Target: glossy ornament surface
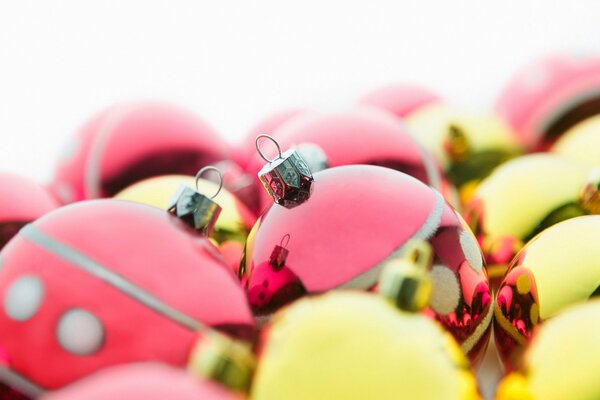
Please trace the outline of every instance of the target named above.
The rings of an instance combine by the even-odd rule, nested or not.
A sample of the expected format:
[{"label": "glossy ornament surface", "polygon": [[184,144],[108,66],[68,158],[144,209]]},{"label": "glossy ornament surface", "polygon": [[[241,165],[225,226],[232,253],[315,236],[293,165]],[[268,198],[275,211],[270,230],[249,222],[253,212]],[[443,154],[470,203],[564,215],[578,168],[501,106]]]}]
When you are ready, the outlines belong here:
[{"label": "glossy ornament surface", "polygon": [[249,234],[240,271],[251,306],[257,315],[264,316],[303,295],[347,288],[370,290],[376,285],[381,270],[386,261],[402,252],[404,245],[411,239],[428,240],[434,249],[433,288],[431,308],[425,311],[436,318],[457,338],[463,349],[473,361],[477,359],[487,344],[492,313],[490,289],[483,266],[482,255],[470,230],[458,215],[444,200],[440,194],[412,177],[387,168],[361,165],[332,168],[316,173],[313,194],[307,202],[293,209],[288,209],[274,205],[265,212]]},{"label": "glossy ornament surface", "polygon": [[470,202],[465,208],[465,218],[481,244],[487,264],[488,274],[492,281],[501,279],[510,261],[526,242],[543,230],[554,224],[566,219],[588,214],[580,201],[581,192],[591,171],[591,166],[577,161],[550,154],[534,154],[520,157],[510,161],[499,167],[479,185]]},{"label": "glossy ornament surface", "polygon": [[409,131],[419,143],[430,152],[442,167],[447,177],[461,192],[462,197],[468,197],[467,191],[471,191],[473,186],[490,173],[497,166],[520,153],[520,148],[509,126],[499,119],[491,115],[467,113],[444,104],[435,104],[423,108],[409,116],[406,121]]},{"label": "glossy ornament surface", "polygon": [[585,120],[567,131],[560,137],[552,147],[551,151],[557,154],[567,157],[575,159],[595,165],[600,165],[600,115]]},{"label": "glossy ornament surface", "polygon": [[[597,242],[600,235],[600,216],[593,215],[571,219],[551,227],[541,233],[529,242],[514,259],[497,292],[494,314],[494,332],[497,347],[502,360],[509,370],[515,366],[530,340],[536,325],[556,315],[568,306],[583,301],[600,293],[600,270],[597,263],[600,258],[600,247]],[[586,330],[585,323],[579,329]]]},{"label": "glossy ornament surface", "polygon": [[33,181],[25,177],[12,173],[2,172],[0,175],[0,249],[15,235],[16,235],[21,227],[51,211],[60,205],[47,190]]},{"label": "glossy ornament surface", "polygon": [[179,174],[193,175],[203,166],[228,158],[229,150],[226,143],[208,124],[187,111],[169,104],[146,102],[111,106],[85,123],[64,153],[56,169],[52,189],[65,203],[81,200],[113,196],[126,187],[138,181],[158,175]]},{"label": "glossy ornament surface", "polygon": [[521,143],[529,150],[545,150],[561,135],[579,122],[600,112],[600,56],[593,54],[555,54],[536,60],[519,71],[507,85],[498,98],[495,107],[496,113],[513,127]]},{"label": "glossy ornament surface", "polygon": [[404,118],[423,107],[437,103],[442,101],[440,97],[432,91],[427,88],[413,84],[403,83],[397,83],[384,86],[377,88],[363,96],[357,103],[363,105],[370,106],[388,111],[400,118]]},{"label": "glossy ornament surface", "polygon": [[[398,119],[386,112],[371,108],[364,107],[342,112],[329,114],[307,113],[294,118],[274,132],[274,136],[282,149],[290,149],[308,143],[318,146],[325,153],[329,167],[359,164],[379,165],[401,171],[418,179],[435,188],[450,192],[450,188],[444,184],[439,169],[431,157],[408,133]],[[257,173],[264,164],[264,161],[257,153],[247,167],[251,173]],[[261,146],[266,157],[271,158],[277,155],[275,146]],[[267,196],[263,196],[263,208],[272,202]]]},{"label": "glossy ornament surface", "polygon": [[[221,189],[213,200],[221,206],[222,210],[216,222],[213,232],[210,237],[220,243],[231,240],[240,242],[244,242],[248,233],[257,219],[250,210],[233,195],[225,189]],[[147,179],[137,183],[125,189],[116,195],[116,199],[132,201],[149,205],[166,210],[173,195],[182,184],[190,188],[195,188],[196,182],[194,176],[170,175]],[[205,179],[198,179],[198,188],[201,193],[211,195],[217,192],[218,184]]]},{"label": "glossy ornament surface", "polygon": [[600,369],[600,344],[598,340],[600,336],[600,300],[593,300],[587,303],[571,307],[545,324],[537,331],[531,344],[524,355],[523,362],[518,371],[508,375],[500,384],[497,395],[497,400],[560,400],[565,399],[594,400],[600,398],[600,381],[597,376]]},{"label": "glossy ornament surface", "polygon": [[56,389],[97,370],[111,365],[140,361],[159,361],[175,366],[185,366],[192,345],[200,332],[215,329],[243,339],[251,339],[254,332],[254,322],[242,289],[216,249],[207,239],[196,234],[181,221],[165,212],[149,206],[116,200],[97,200],[78,203],[61,208],[26,226],[1,252],[0,297],[3,301],[0,313],[0,347],[5,361],[1,368],[3,383],[9,385],[24,381],[36,388]]},{"label": "glossy ornament surface", "polygon": [[260,346],[260,359],[250,396],[253,400],[288,399],[363,399],[367,398],[386,399],[479,399],[476,383],[466,360],[454,340],[435,323],[422,315],[399,311],[392,304],[373,294],[354,292],[336,292],[300,300],[278,312],[263,333]]},{"label": "glossy ornament surface", "polygon": [[145,364],[131,364],[107,368],[58,391],[43,396],[40,400],[107,400],[111,399],[128,400],[163,400],[167,399],[184,400],[241,400],[242,396],[232,393],[212,382],[199,380],[191,376],[183,370],[156,363],[149,363]]}]

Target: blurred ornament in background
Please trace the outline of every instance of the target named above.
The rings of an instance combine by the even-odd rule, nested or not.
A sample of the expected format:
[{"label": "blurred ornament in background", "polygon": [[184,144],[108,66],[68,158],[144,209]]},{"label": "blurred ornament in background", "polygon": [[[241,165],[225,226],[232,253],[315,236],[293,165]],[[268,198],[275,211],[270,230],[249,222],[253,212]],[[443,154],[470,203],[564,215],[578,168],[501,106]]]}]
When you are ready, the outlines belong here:
[{"label": "blurred ornament in background", "polygon": [[273,136],[279,127],[288,121],[304,113],[311,112],[302,108],[291,108],[276,112],[267,116],[255,124],[248,132],[240,144],[235,149],[234,159],[242,168],[246,168],[248,164],[252,159],[256,152],[255,142],[257,136],[265,133]]},{"label": "blurred ornament in background", "polygon": [[263,332],[259,346],[260,357],[250,397],[256,400],[284,399],[363,399],[367,398],[386,399],[479,399],[476,382],[469,368],[468,362],[451,336],[432,321],[422,315],[398,310],[389,302],[373,294],[354,292],[336,292],[300,300],[278,312]]},{"label": "blurred ornament in background", "polygon": [[493,283],[497,284],[504,274],[510,261],[526,242],[545,229],[563,220],[591,213],[590,205],[586,206],[582,196],[593,168],[588,164],[551,154],[531,154],[512,160],[499,167],[479,185],[470,202],[465,208],[465,217],[480,243],[487,263],[488,275]]},{"label": "blurred ornament in background", "polygon": [[50,192],[40,185],[28,178],[16,174],[5,172],[0,172],[0,250],[24,226],[60,206],[58,201],[52,196]]},{"label": "blurred ornament in background", "polygon": [[600,398],[600,381],[597,376],[600,369],[600,306],[600,300],[593,300],[588,303],[570,307],[558,316],[547,322],[535,333],[532,343],[526,351],[518,370],[506,376],[500,383],[497,394],[497,400],[561,400],[565,399],[594,400]]},{"label": "blurred ornament in background", "polygon": [[106,368],[68,386],[64,388],[41,397],[41,400],[107,400],[111,399],[128,400],[163,400],[167,399],[180,400],[243,400],[241,395],[231,392],[215,383],[205,380],[199,380],[182,370],[158,363],[135,363]]},{"label": "blurred ornament in background", "polygon": [[391,84],[377,88],[366,94],[358,100],[358,104],[377,108],[385,110],[400,118],[406,118],[412,113],[426,106],[443,101],[439,96],[429,89],[418,85],[406,83]]},{"label": "blurred ornament in background", "polygon": [[111,197],[133,183],[154,176],[172,174],[193,175],[200,167],[229,158],[228,145],[208,124],[189,112],[173,105],[162,103],[145,102],[141,103],[123,104],[112,106],[95,116],[83,125],[59,161],[51,188],[64,203],[94,198]]},{"label": "blurred ornament in background", "polygon": [[585,120],[567,131],[560,137],[552,147],[551,151],[558,154],[595,165],[600,165],[600,115]]},{"label": "blurred ornament in background", "polygon": [[521,150],[509,126],[499,119],[491,115],[470,113],[456,109],[445,104],[434,104],[422,108],[409,116],[406,120],[408,130],[418,142],[422,144],[433,156],[442,168],[448,180],[457,187],[463,203],[467,202],[479,182],[493,171],[497,166],[519,154]]},{"label": "blurred ornament in background", "polygon": [[148,179],[138,182],[118,193],[115,197],[117,199],[137,202],[157,207],[166,211],[175,192],[183,185],[191,190],[196,187],[200,192],[208,195],[217,194],[213,199],[222,209],[210,237],[220,244],[226,241],[244,242],[256,219],[253,213],[239,200],[225,189],[218,190],[218,184],[206,179],[196,179],[192,176],[176,175],[167,175]]},{"label": "blurred ornament in background", "polygon": [[0,296],[4,302],[0,314],[0,345],[4,362],[0,367],[2,383],[31,395],[45,389],[56,389],[107,366],[135,361],[159,361],[175,366],[185,367],[191,347],[201,333],[221,332],[243,340],[253,340],[254,322],[243,291],[237,280],[209,240],[197,234],[181,221],[165,212],[149,206],[116,200],[94,200],[65,206],[24,227],[1,251]]},{"label": "blurred ornament in background", "polygon": [[[282,149],[296,148],[306,160],[317,159],[321,161],[312,164],[332,167],[356,164],[365,164],[383,166],[406,173],[442,192],[446,198],[452,201],[453,192],[451,186],[445,182],[438,167],[430,154],[419,145],[408,133],[404,126],[392,115],[387,112],[368,107],[330,114],[305,113],[288,121],[272,134]],[[257,153],[247,167],[249,173],[257,173],[264,163]],[[313,149],[312,155],[301,151],[307,144],[311,144]],[[263,208],[271,202],[268,196],[262,195]],[[275,151],[264,149],[265,155],[272,158],[276,155]],[[323,154],[317,155],[315,149],[320,149]],[[314,168],[313,173],[319,172]]]},{"label": "blurred ornament in background", "polygon": [[492,315],[491,294],[480,249],[475,238],[460,216],[445,202],[441,194],[408,175],[386,168],[362,165],[331,168],[314,174],[314,191],[309,200],[292,209],[273,205],[261,216],[248,236],[240,272],[252,309],[257,316],[266,317],[284,305],[306,294],[320,293],[333,289],[356,289],[371,290],[376,286],[381,270],[387,262],[401,254],[406,243],[413,238],[428,241],[433,246],[434,266],[430,274],[433,284],[433,292],[430,307],[425,312],[439,320],[456,338],[465,352],[475,362],[480,358],[489,338]]},{"label": "blurred ornament in background", "polygon": [[[505,367],[509,370],[518,365],[521,356],[530,340],[535,327],[547,319],[559,314],[569,305],[583,301],[600,294],[600,269],[597,264],[600,259],[600,247],[597,242],[600,235],[600,216],[593,215],[570,219],[549,228],[527,243],[513,261],[497,292],[494,314],[494,332],[497,348]],[[556,340],[556,353],[569,348],[562,342]],[[585,331],[587,324],[583,324],[577,328]],[[568,369],[563,365],[566,374]]]},{"label": "blurred ornament in background", "polygon": [[496,113],[513,127],[519,140],[526,149],[533,151],[546,150],[563,134],[578,123],[600,112],[600,56],[593,54],[565,54],[550,55],[536,60],[517,72],[498,97],[495,107]]}]

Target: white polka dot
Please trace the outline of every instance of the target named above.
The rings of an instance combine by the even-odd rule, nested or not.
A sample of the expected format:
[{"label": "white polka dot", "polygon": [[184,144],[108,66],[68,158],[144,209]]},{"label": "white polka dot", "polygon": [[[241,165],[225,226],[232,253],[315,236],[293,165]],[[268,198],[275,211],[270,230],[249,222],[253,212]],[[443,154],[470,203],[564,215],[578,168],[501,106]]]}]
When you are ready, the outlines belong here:
[{"label": "white polka dot", "polygon": [[76,308],[68,311],[61,316],[57,330],[57,339],[60,345],[66,350],[73,354],[83,356],[92,354],[98,351],[101,347],[104,341],[104,327],[98,318],[86,310]]},{"label": "white polka dot", "polygon": [[460,244],[464,255],[471,268],[477,272],[481,271],[483,267],[483,259],[482,255],[481,250],[475,238],[469,231],[463,230],[460,234]]},{"label": "white polka dot", "polygon": [[459,304],[460,296],[460,286],[456,276],[450,269],[442,265],[437,265],[432,268],[430,275],[433,284],[432,293],[430,301],[431,308],[437,313],[442,315],[446,315],[454,311]]},{"label": "white polka dot", "polygon": [[34,276],[29,275],[20,278],[13,282],[7,291],[4,301],[5,312],[11,319],[18,321],[25,321],[33,317],[38,310],[42,302],[44,294],[44,286],[41,280]]}]

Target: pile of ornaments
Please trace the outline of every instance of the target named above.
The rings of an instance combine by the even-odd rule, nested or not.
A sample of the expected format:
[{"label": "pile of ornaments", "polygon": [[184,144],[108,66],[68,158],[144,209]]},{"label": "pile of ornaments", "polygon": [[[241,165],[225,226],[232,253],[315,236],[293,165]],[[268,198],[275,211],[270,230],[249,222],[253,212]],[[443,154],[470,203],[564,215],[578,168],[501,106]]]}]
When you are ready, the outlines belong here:
[{"label": "pile of ornaments", "polygon": [[590,299],[600,293],[600,215],[600,124],[600,57],[560,55],[538,60],[517,74],[488,114],[474,114],[456,108],[427,89],[411,85],[391,85],[367,94],[349,111],[327,114],[305,109],[284,110],[261,121],[236,148],[228,144],[209,125],[181,108],[161,103],[124,104],[108,108],[84,124],[59,161],[52,183],[45,187],[11,173],[0,173],[0,399],[91,400],[220,399],[477,399],[481,397],[474,375],[490,340],[494,340],[506,373],[497,390],[498,400],[600,399],[600,300]]}]

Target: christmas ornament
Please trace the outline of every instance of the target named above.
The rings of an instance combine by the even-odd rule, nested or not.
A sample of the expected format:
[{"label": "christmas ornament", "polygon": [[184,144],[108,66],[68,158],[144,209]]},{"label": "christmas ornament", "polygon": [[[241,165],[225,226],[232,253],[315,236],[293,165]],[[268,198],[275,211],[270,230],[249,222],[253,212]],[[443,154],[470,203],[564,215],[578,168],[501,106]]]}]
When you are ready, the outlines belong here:
[{"label": "christmas ornament", "polygon": [[[302,157],[293,149],[289,150],[282,154],[278,143],[271,137],[267,135],[259,135],[256,139],[256,146],[258,153],[267,163],[258,173],[259,179],[275,203],[283,206],[287,208],[293,208],[303,203],[309,199],[312,192],[313,176],[308,166]],[[262,138],[268,138],[277,146],[278,154],[274,159],[268,159],[262,152],[259,147],[259,140]]]},{"label": "christmas ornament", "polygon": [[163,400],[167,399],[186,400],[241,400],[243,396],[232,393],[212,382],[199,380],[181,370],[157,363],[143,363],[138,364],[130,364],[108,368],[93,374],[63,389],[43,396],[40,400],[107,400],[111,399],[128,400]]},{"label": "christmas ornament", "polygon": [[112,196],[131,184],[149,177],[170,174],[194,174],[200,167],[228,158],[228,149],[226,144],[210,126],[186,111],[171,105],[158,103],[136,103],[113,106],[93,118],[82,127],[74,140],[63,155],[57,167],[52,188],[65,203],[80,200]]},{"label": "christmas ornament", "polygon": [[600,57],[596,55],[579,55],[557,54],[536,60],[517,73],[500,95],[495,106],[497,114],[508,122],[514,129],[520,141],[527,149],[534,150],[546,149],[567,130],[583,120],[600,112]]},{"label": "christmas ornament", "polygon": [[186,366],[189,350],[199,335],[217,335],[221,332],[243,339],[251,339],[254,332],[254,322],[244,295],[236,279],[209,240],[196,234],[181,221],[165,212],[149,206],[116,200],[97,200],[73,204],[52,212],[23,228],[1,252],[0,297],[3,301],[0,313],[0,346],[3,356],[0,377],[3,383],[32,396],[45,389],[56,389],[107,366],[138,361],[159,361],[176,366]]},{"label": "christmas ornament", "polygon": [[[496,344],[502,360],[507,368],[511,369],[516,365],[536,326],[543,321],[554,316],[573,303],[586,301],[589,297],[600,294],[600,270],[597,266],[600,258],[600,248],[597,244],[600,233],[600,216],[585,216],[565,221],[549,228],[530,241],[513,260],[497,292],[494,314],[494,329]],[[585,329],[584,324],[579,329]]]},{"label": "christmas ornament", "polygon": [[499,167],[477,187],[470,204],[466,208],[465,217],[480,242],[487,262],[488,274],[492,281],[498,283],[506,271],[507,265],[524,244],[540,232],[552,225],[566,219],[587,214],[591,211],[590,206],[585,206],[582,195],[582,191],[592,170],[590,166],[576,161],[549,154],[535,154],[521,157],[510,161]]},{"label": "christmas ornament", "polygon": [[318,293],[333,289],[347,288],[370,290],[376,285],[380,271],[387,261],[403,251],[403,246],[411,239],[427,240],[432,244],[434,251],[434,266],[431,273],[434,288],[430,307],[426,312],[438,319],[455,337],[472,360],[476,361],[487,343],[492,312],[490,291],[481,253],[474,237],[464,222],[444,200],[440,194],[408,175],[386,168],[361,165],[331,168],[314,174],[314,191],[309,200],[297,207],[290,209],[274,205],[263,214],[249,234],[240,271],[250,304],[255,314],[264,317],[284,305],[308,293]]},{"label": "christmas ornament", "polygon": [[417,85],[409,84],[392,84],[375,89],[363,96],[357,103],[364,105],[371,106],[388,111],[400,118],[404,118],[423,107],[441,102],[440,97],[428,89]]},{"label": "christmas ornament", "polygon": [[598,342],[600,335],[600,300],[594,300],[587,303],[571,307],[542,326],[540,330],[534,335],[534,339],[524,355],[522,364],[518,371],[510,374],[501,382],[497,394],[497,400],[560,400],[565,399],[594,400],[600,398],[600,382],[597,377],[600,366],[600,346]]},{"label": "christmas ornament", "polygon": [[236,150],[235,158],[237,163],[242,167],[245,168],[252,159],[256,152],[255,143],[256,137],[262,134],[268,134],[272,135],[283,125],[297,116],[308,112],[307,110],[300,108],[289,108],[269,115],[254,125],[249,131],[246,136]]},{"label": "christmas ornament", "polygon": [[429,150],[437,161],[442,167],[447,177],[459,190],[463,200],[467,199],[480,180],[487,176],[495,167],[518,154],[520,150],[512,132],[507,125],[497,118],[490,115],[480,115],[464,112],[443,104],[436,104],[419,109],[408,117],[406,121],[409,130],[416,140]]},{"label": "christmas ornament", "polygon": [[421,399],[479,399],[475,380],[469,369],[468,363],[451,337],[432,321],[422,315],[400,311],[391,304],[375,295],[357,292],[338,292],[302,299],[283,309],[275,315],[261,337],[261,355],[250,396],[253,400],[286,399],[363,399],[367,398],[388,399],[408,398]]},{"label": "christmas ornament", "polygon": [[41,186],[27,178],[11,173],[1,172],[0,177],[0,249],[25,225],[47,213],[59,206],[58,202],[52,197],[48,191]]},{"label": "christmas ornament", "polygon": [[567,131],[560,137],[552,147],[551,151],[558,154],[592,164],[596,165],[600,165],[600,115],[585,120]]},{"label": "christmas ornament", "polygon": [[219,185],[209,180],[180,175],[171,175],[152,178],[137,183],[127,188],[115,196],[116,199],[133,201],[150,205],[167,210],[175,192],[182,187],[187,187],[190,192],[195,188],[201,193],[214,196],[212,200],[222,208],[219,214],[210,237],[220,243],[227,241],[233,241],[244,242],[248,233],[257,218],[234,196],[225,189],[219,189]]},{"label": "christmas ornament", "polygon": [[[372,108],[361,108],[345,112],[330,114],[305,113],[283,125],[273,134],[282,149],[297,148],[307,144],[312,144],[313,151],[300,153],[313,173],[318,172],[325,165],[331,167],[355,164],[367,164],[383,166],[404,172],[440,190],[451,199],[452,190],[441,178],[439,169],[429,155],[407,132],[400,122],[388,113]],[[258,173],[264,162],[257,153],[247,168],[252,173]],[[268,159],[277,156],[274,146],[264,146],[263,153]],[[263,196],[263,208],[271,202],[267,196]],[[317,162],[308,162],[316,158]],[[322,154],[326,157],[325,163]]]}]

